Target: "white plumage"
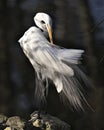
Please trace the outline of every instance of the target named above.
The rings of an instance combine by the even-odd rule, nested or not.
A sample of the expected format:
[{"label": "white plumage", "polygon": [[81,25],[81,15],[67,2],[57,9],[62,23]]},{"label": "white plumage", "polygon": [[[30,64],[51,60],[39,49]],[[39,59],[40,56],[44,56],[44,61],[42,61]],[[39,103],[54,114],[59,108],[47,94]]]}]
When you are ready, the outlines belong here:
[{"label": "white plumage", "polygon": [[[53,44],[52,33],[52,21],[49,15],[48,15],[44,13],[37,13],[34,19],[35,22],[38,27],[30,27],[24,34],[20,39],[19,42],[26,56],[27,56],[35,70],[37,74],[37,80],[38,84],[36,87],[36,91],[35,93],[37,98],[37,102],[41,103],[44,99],[45,101],[45,92],[47,88],[48,84],[48,80],[51,79],[54,84],[58,93],[64,98],[66,98],[70,104],[74,106],[76,109],[81,108],[83,109],[81,102],[81,100],[84,101],[82,100],[86,101],[80,89],[81,85],[79,81],[80,77],[85,84],[89,82],[87,78],[83,72],[77,67],[77,64],[79,64],[79,60],[81,59],[81,56],[84,51],[85,50],[71,49],[67,49],[57,46]],[[47,39],[48,35],[50,39],[50,43]],[[46,86],[44,85],[43,81],[46,81]]]}]

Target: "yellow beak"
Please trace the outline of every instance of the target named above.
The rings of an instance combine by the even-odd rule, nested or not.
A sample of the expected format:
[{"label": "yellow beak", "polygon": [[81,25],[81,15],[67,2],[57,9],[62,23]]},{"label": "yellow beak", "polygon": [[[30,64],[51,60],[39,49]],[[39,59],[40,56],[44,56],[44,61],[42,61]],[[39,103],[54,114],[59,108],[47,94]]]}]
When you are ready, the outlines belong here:
[{"label": "yellow beak", "polygon": [[53,44],[53,42],[52,31],[51,27],[48,23],[46,26],[48,31],[49,37],[51,44]]}]

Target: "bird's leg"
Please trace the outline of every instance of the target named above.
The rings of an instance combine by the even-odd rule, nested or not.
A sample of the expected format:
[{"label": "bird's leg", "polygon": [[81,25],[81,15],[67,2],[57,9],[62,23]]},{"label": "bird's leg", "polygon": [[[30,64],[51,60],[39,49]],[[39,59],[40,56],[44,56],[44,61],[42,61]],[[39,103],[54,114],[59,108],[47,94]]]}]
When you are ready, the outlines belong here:
[{"label": "bird's leg", "polygon": [[46,77],[45,82],[45,97],[47,97],[48,93],[48,87],[49,83],[48,85],[48,79]]},{"label": "bird's leg", "polygon": [[40,115],[41,111],[39,108],[38,113],[37,119],[41,119]]},{"label": "bird's leg", "polygon": [[36,94],[35,94],[37,102],[38,114],[37,112],[38,116],[37,114],[38,118],[39,120],[40,118],[41,112],[46,111],[46,97],[48,94],[48,79],[47,78],[43,78],[45,77],[40,73],[36,73],[36,91],[35,89]]}]

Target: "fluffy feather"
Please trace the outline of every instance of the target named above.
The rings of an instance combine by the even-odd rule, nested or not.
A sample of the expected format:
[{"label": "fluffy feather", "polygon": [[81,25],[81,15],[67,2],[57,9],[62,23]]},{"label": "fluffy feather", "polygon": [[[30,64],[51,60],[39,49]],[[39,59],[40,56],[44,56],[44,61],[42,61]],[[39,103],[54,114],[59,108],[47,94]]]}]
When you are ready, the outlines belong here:
[{"label": "fluffy feather", "polygon": [[[19,42],[25,54],[28,58],[33,66],[37,74],[37,79],[36,84],[38,81],[38,85],[36,87],[36,92],[35,92],[38,102],[40,103],[44,100],[45,102],[45,91],[47,88],[43,83],[44,80],[51,79],[55,85],[57,91],[63,98],[66,97],[68,101],[72,105],[77,109],[79,108],[83,109],[82,104],[81,102],[83,101],[87,102],[86,101],[81,91],[81,86],[82,88],[80,81],[78,80],[79,76],[83,81],[86,84],[90,84],[88,79],[84,73],[77,67],[77,63],[78,64],[82,54],[84,51],[85,50],[71,49],[66,49],[55,45],[51,45],[44,36],[41,30],[35,27],[31,27],[31,28],[27,30],[23,36],[23,37],[20,38]],[[74,74],[77,73],[77,75]]]}]

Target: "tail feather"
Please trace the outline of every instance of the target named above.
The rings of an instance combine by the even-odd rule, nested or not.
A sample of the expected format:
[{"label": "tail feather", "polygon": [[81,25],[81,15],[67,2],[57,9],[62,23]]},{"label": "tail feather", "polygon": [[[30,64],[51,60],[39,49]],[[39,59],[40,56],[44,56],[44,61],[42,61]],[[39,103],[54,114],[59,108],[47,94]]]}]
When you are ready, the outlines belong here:
[{"label": "tail feather", "polygon": [[[79,82],[79,80],[82,81],[87,88],[94,88],[94,86],[91,80],[92,79],[88,79],[90,78],[78,67],[79,66],[73,65],[70,67],[74,70],[75,74],[76,77]],[[82,86],[81,84],[80,86]]]},{"label": "tail feather", "polygon": [[[71,77],[70,77],[67,75],[60,75],[60,73],[57,77],[57,84],[54,85],[58,85],[56,87],[57,91],[60,95],[61,98],[64,103],[65,104],[69,105],[69,104],[73,106],[74,108],[78,110],[79,109],[83,110],[84,112],[84,109],[82,105],[82,102],[84,102],[88,105],[86,106],[90,106],[87,101],[83,93],[84,89],[81,84],[81,83],[78,78],[80,75],[81,80],[82,79],[86,86],[88,85],[88,87],[91,86],[92,86],[92,85],[87,77],[80,69],[75,66],[73,69],[75,72],[76,70],[77,76],[75,75]],[[61,84],[61,88],[60,86]],[[58,91],[59,90],[61,91]]]},{"label": "tail feather", "polygon": [[[65,76],[61,75],[60,79],[56,79],[60,81],[58,82],[61,82],[63,86],[61,91],[59,93],[61,98],[65,105],[67,104],[69,107],[69,104],[73,106],[74,106],[75,109],[77,109],[81,108],[83,110],[82,104],[81,101],[83,98],[84,97],[78,86],[77,81],[75,78],[71,77],[72,78]],[[56,84],[58,85],[57,88],[61,86],[58,86],[61,84]]]}]

